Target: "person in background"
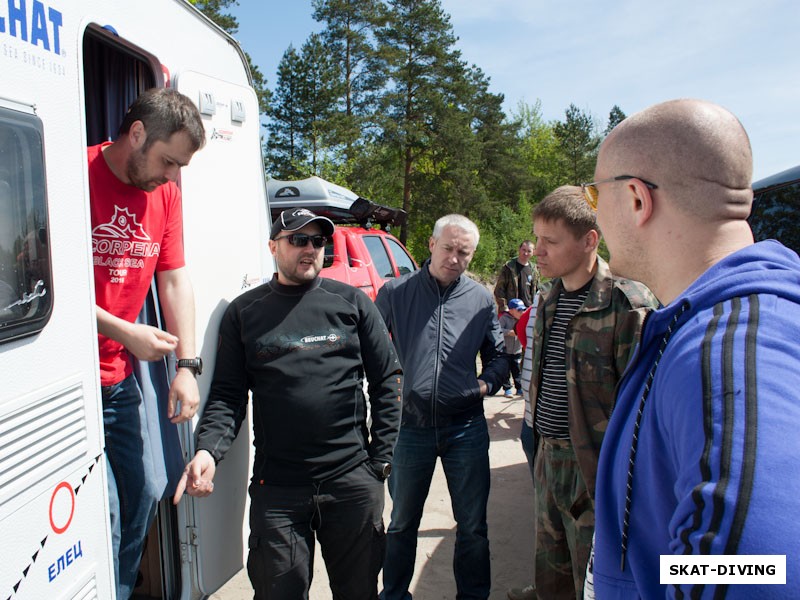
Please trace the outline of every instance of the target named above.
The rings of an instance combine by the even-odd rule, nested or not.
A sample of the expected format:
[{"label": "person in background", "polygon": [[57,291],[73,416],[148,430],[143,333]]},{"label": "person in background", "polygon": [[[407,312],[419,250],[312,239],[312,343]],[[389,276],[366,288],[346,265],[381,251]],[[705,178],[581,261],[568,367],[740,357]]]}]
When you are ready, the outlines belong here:
[{"label": "person in background", "polygon": [[[257,600],[308,598],[313,568],[315,537],[320,542],[334,599],[372,600],[377,597],[377,582],[385,547],[383,519],[384,482],[391,470],[393,450],[400,422],[403,374],[381,315],[363,291],[337,281],[320,277],[326,242],[334,232],[333,222],[306,209],[283,210],[272,226],[269,248],[278,266],[273,280],[235,298],[226,311],[220,325],[217,358],[209,396],[197,428],[196,451],[175,491],[174,504],[178,503],[184,491],[199,498],[211,494],[216,466],[230,447],[247,413],[248,397],[252,392],[255,459],[250,488],[250,531],[247,569]],[[368,385],[370,420],[363,388],[364,378]]]},{"label": "person in background", "polygon": [[[112,538],[117,598],[126,600],[133,594],[146,535],[154,518],[161,493],[155,485],[156,474],[150,456],[148,431],[140,419],[141,391],[133,373],[133,358],[152,362],[174,352],[177,357],[177,372],[171,384],[166,409],[173,423],[181,423],[195,416],[200,396],[195,378],[201,371],[202,363],[195,353],[194,294],[184,261],[181,193],[176,184],[180,171],[205,143],[205,133],[200,114],[190,99],[174,90],[161,88],[145,91],[130,106],[120,126],[117,140],[88,148],[88,164],[99,357]],[[155,273],[167,331],[135,322],[143,306]]]},{"label": "person in background", "polygon": [[494,290],[494,295],[497,305],[499,314],[508,309],[508,300],[515,298],[520,299],[526,308],[531,305],[537,288],[539,275],[536,266],[530,262],[534,252],[534,245],[532,241],[524,240],[518,248],[518,256],[509,260],[500,270]]},{"label": "person in background", "polygon": [[516,389],[516,396],[523,396],[522,384],[520,377],[520,364],[522,357],[522,347],[515,330],[515,327],[519,319],[526,308],[523,302],[517,298],[513,298],[507,302],[508,309],[502,313],[499,318],[499,323],[504,339],[506,355],[508,355],[510,371],[508,380],[502,385],[505,397],[511,398],[515,394],[511,391],[512,381]]},{"label": "person in background", "polygon": [[[388,487],[393,503],[384,564],[382,599],[391,600],[410,598],[409,587],[413,576],[419,526],[436,463],[439,457],[447,479],[456,526],[454,572],[458,598],[487,598],[491,587],[487,510],[490,483],[488,426],[484,415],[483,398],[497,391],[509,373],[493,297],[484,287],[465,275],[479,241],[477,225],[462,215],[452,214],[437,219],[429,243],[431,255],[420,270],[384,284],[375,301],[392,337],[405,372],[403,416]],[[476,375],[476,357],[480,354],[483,372]]]},{"label": "person in background", "polygon": [[540,598],[557,599],[581,598],[594,527],[594,498],[597,461],[614,403],[615,388],[630,359],[645,315],[656,303],[648,289],[637,282],[615,277],[604,260],[597,255],[599,233],[594,213],[584,202],[580,186],[562,186],[550,193],[533,210],[533,219],[537,260],[542,275],[553,279],[551,291],[538,305],[532,340],[532,366],[530,392],[535,433],[538,439],[534,462],[536,509],[535,591]]},{"label": "person in background", "polygon": [[[748,136],[739,120],[726,109],[704,100],[679,99],[657,104],[626,118],[607,136],[600,149],[593,183],[582,186],[588,203],[595,207],[615,273],[644,281],[662,304],[645,322],[639,349],[618,388],[616,405],[601,452],[597,480],[597,525],[592,577],[597,598],[614,597],[624,599],[664,597],[750,599],[798,598],[800,583],[800,520],[779,516],[798,505],[800,479],[795,475],[800,451],[800,403],[797,396],[800,389],[800,261],[797,254],[773,240],[755,243],[748,221],[752,202],[752,154]],[[716,570],[712,557],[726,565],[729,556],[713,557],[707,555],[781,555],[786,557],[785,585],[773,585],[750,578],[720,583],[702,575],[687,583],[663,584],[660,580],[660,560],[673,555],[679,560],[698,557]]]}]

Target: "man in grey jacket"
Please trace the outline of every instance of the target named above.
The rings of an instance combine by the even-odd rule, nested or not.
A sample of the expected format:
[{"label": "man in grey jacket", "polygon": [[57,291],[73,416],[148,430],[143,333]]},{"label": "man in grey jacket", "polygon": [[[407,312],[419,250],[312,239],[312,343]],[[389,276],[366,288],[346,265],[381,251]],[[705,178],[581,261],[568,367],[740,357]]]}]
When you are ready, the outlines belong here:
[{"label": "man in grey jacket", "polygon": [[[457,524],[454,566],[458,598],[487,598],[491,587],[486,512],[489,490],[488,428],[483,411],[483,397],[496,391],[508,375],[508,367],[492,294],[464,274],[478,245],[479,233],[475,224],[462,215],[451,214],[437,220],[429,244],[431,257],[418,271],[385,284],[375,302],[391,334],[405,374],[402,421],[388,486],[394,505],[387,537],[382,599],[391,600],[411,597],[408,590],[413,574],[419,525],[437,458],[442,460]],[[484,373],[476,375],[476,357],[480,351]]]}]

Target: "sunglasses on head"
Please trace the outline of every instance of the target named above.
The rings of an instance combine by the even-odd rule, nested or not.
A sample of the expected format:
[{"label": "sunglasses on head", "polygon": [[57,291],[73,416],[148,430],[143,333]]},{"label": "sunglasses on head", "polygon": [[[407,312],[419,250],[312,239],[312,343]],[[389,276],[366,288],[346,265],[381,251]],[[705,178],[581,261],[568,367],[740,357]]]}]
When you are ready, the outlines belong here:
[{"label": "sunglasses on head", "polygon": [[299,233],[295,233],[275,238],[275,241],[285,239],[292,245],[296,247],[305,247],[308,243],[310,241],[313,247],[317,249],[324,247],[328,240],[327,236],[321,235],[311,235]]}]

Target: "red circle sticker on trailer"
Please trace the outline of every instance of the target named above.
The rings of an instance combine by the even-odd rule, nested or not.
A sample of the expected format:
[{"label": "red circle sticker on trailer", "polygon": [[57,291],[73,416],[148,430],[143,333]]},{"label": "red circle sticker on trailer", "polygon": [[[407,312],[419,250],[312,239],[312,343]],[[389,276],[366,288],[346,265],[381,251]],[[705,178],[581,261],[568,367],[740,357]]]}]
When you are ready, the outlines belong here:
[{"label": "red circle sticker on trailer", "polygon": [[50,526],[56,534],[62,534],[67,530],[70,525],[74,515],[75,505],[75,496],[71,485],[67,482],[61,482],[55,489],[50,501],[49,512]]}]

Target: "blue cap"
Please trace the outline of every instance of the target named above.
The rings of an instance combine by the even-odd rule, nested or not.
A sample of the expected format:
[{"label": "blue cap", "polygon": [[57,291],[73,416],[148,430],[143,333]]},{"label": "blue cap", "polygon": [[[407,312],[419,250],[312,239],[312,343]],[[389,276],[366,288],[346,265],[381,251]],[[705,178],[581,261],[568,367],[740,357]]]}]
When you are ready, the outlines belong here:
[{"label": "blue cap", "polygon": [[526,307],[523,301],[517,298],[509,300],[507,304],[509,309],[524,310]]}]

